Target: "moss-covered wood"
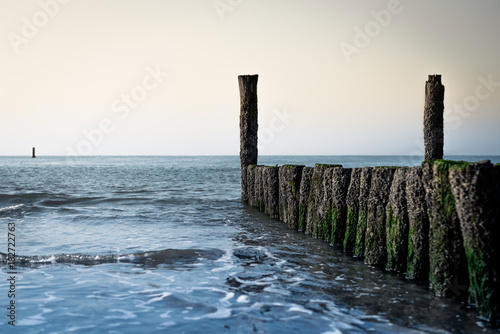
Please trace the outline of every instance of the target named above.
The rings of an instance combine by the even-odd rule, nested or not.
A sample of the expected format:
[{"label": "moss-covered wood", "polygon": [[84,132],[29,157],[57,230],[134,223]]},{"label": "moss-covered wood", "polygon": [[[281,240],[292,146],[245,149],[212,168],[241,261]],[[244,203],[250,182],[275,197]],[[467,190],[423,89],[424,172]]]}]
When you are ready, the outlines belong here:
[{"label": "moss-covered wood", "polygon": [[272,218],[279,219],[279,179],[278,175],[279,169],[278,167],[271,167],[267,166],[262,168],[262,182],[264,198],[264,211]]},{"label": "moss-covered wood", "polygon": [[238,79],[240,95],[240,157],[241,167],[257,164],[258,154],[257,139],[258,125],[257,90],[258,75],[239,75]]},{"label": "moss-covered wood", "polygon": [[500,235],[500,168],[492,165],[488,160],[484,162],[454,166],[450,166],[450,183],[452,192],[456,202],[457,212],[463,237],[470,284],[469,291],[469,301],[476,307],[480,317],[495,323],[499,321],[500,311]]},{"label": "moss-covered wood", "polygon": [[[351,170],[329,165],[318,165],[314,168],[299,166],[270,167],[251,165],[243,169],[248,203],[282,220],[296,220],[297,224],[287,223],[290,228],[307,229],[315,236],[353,251],[354,256],[364,256],[365,263],[403,272],[406,266],[408,279],[428,280],[435,295],[446,296],[463,301],[468,298],[472,305],[476,307],[481,318],[496,322],[499,316],[499,295],[498,290],[499,256],[500,174],[500,165],[492,165],[488,162],[473,164],[438,160],[424,163],[422,167],[405,168],[385,167],[355,169]],[[342,209],[345,213],[343,227],[339,242],[335,242]]]},{"label": "moss-covered wood", "polygon": [[256,194],[257,202],[255,206],[259,208],[260,211],[265,211],[265,193],[264,176],[264,172],[265,166],[258,166],[256,170]]},{"label": "moss-covered wood", "polygon": [[[324,230],[329,231],[329,226],[325,219],[327,212],[331,208],[330,201],[331,196],[328,191],[325,191],[325,186],[331,188],[331,175],[330,170],[335,167],[340,167],[337,165],[316,164],[313,173],[311,180],[309,199],[307,205],[307,218],[305,232],[307,234],[311,234],[317,238],[325,238]],[[325,174],[328,179],[329,180],[325,180]]]},{"label": "moss-covered wood", "polygon": [[299,213],[299,193],[303,166],[286,165],[279,167],[279,216],[280,220],[287,224],[288,228],[296,230],[298,229]]},{"label": "moss-covered wood", "polygon": [[343,245],[344,252],[349,253],[353,253],[356,240],[356,235],[358,219],[359,204],[360,188],[361,168],[353,168],[351,172],[350,182],[347,193],[346,202],[347,212],[346,223],[346,227]]},{"label": "moss-covered wood", "polygon": [[460,300],[466,300],[469,281],[467,271],[466,258],[460,228],[460,223],[457,214],[454,197],[451,191],[449,176],[449,168],[453,165],[458,165],[462,163],[446,160],[436,160],[435,162],[423,162],[423,179],[426,192],[426,199],[429,217],[429,283],[431,288],[437,296],[444,296]]},{"label": "moss-covered wood", "polygon": [[424,135],[425,155],[425,159],[430,161],[438,159],[443,159],[444,137],[444,96],[445,88],[441,83],[441,75],[429,75],[428,81],[426,82],[425,91],[424,122]]},{"label": "moss-covered wood", "polygon": [[258,152],[257,142],[258,120],[257,97],[257,89],[258,75],[243,75],[238,77],[240,96],[240,152],[241,174],[241,194],[243,201],[248,203],[249,199],[248,200],[247,172],[246,167],[257,164]]},{"label": "moss-covered wood", "polygon": [[313,237],[329,242],[331,241],[331,236],[332,222],[334,218],[337,214],[336,209],[333,205],[333,171],[331,167],[326,165],[324,167],[322,185],[322,193],[323,197],[318,206],[317,207],[318,209],[317,214],[318,212],[317,220],[318,218],[317,228],[315,229],[316,233],[313,232]]},{"label": "moss-covered wood", "polygon": [[364,263],[372,265],[385,266],[387,261],[386,228],[386,210],[389,198],[390,191],[395,168],[389,167],[373,168],[372,179],[368,203],[365,249]]},{"label": "moss-covered wood", "polygon": [[332,169],[332,196],[331,213],[332,211],[331,220],[331,231],[330,242],[336,246],[342,248],[343,246],[346,228],[347,212],[347,194],[350,182],[352,169],[348,168],[337,167]]},{"label": "moss-covered wood", "polygon": [[371,185],[373,167],[366,167],[362,169],[360,177],[360,191],[359,200],[358,221],[356,235],[356,240],[354,250],[354,256],[360,258],[364,257],[365,251],[365,241],[367,222],[368,202]]},{"label": "moss-covered wood", "polygon": [[240,88],[240,133],[241,195],[243,201],[285,222],[289,228],[297,229],[337,245],[359,257],[363,257],[366,264],[385,266],[390,270],[405,271],[410,279],[429,280],[430,286],[436,295],[450,297],[463,301],[467,299],[476,307],[481,318],[498,323],[500,308],[499,277],[500,265],[500,166],[485,162],[473,164],[441,160],[443,155],[443,106],[444,90],[440,75],[431,75],[426,83],[426,94],[424,121],[425,161],[422,167],[408,168],[379,167],[348,170],[336,165],[317,164],[314,168],[286,165],[280,168],[257,166],[257,75],[238,76]]},{"label": "moss-covered wood", "polygon": [[317,235],[317,227],[320,219],[321,213],[321,208],[323,197],[323,176],[325,168],[317,163],[313,171],[310,184],[310,191],[307,206],[307,214],[305,230],[305,234]]},{"label": "moss-covered wood", "polygon": [[255,165],[251,165],[246,168],[247,174],[246,180],[247,188],[246,193],[247,191],[248,204],[252,206],[257,206],[256,204],[258,200],[256,192],[257,177],[257,173],[258,167]]},{"label": "moss-covered wood", "polygon": [[248,190],[247,173],[248,166],[242,166],[241,169],[241,197],[242,201],[248,204],[248,195],[249,197]]},{"label": "moss-covered wood", "polygon": [[407,262],[408,240],[408,228],[409,230],[406,197],[406,179],[409,168],[399,168],[395,171],[389,195],[389,201],[386,213],[386,233],[387,255],[387,269],[402,272],[406,272]]},{"label": "moss-covered wood", "polygon": [[428,246],[429,226],[429,221],[425,197],[425,190],[422,179],[422,167],[413,167],[408,170],[406,181],[406,195],[409,227],[408,238],[407,273],[407,278],[412,279],[416,279],[424,282],[428,281],[429,271],[429,250]]},{"label": "moss-covered wood", "polygon": [[310,167],[304,167],[302,170],[300,186],[299,191],[298,218],[298,231],[304,232],[306,227],[307,221],[307,216],[311,184],[314,168]]}]

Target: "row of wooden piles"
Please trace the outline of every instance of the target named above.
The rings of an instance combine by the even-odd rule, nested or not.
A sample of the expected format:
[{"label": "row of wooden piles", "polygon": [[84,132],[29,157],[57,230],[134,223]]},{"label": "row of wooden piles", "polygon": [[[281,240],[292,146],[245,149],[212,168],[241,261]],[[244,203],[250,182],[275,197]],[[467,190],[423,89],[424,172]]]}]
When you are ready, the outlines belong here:
[{"label": "row of wooden piles", "polygon": [[424,163],[418,167],[382,167],[344,168],[339,165],[318,164],[314,167],[291,165],[276,167],[251,165],[242,168],[242,198],[247,203],[286,223],[289,228],[300,231],[326,241],[368,264],[399,272],[407,278],[427,282],[435,294],[469,302],[476,307],[480,316],[496,322],[500,309],[499,282],[500,262],[497,258],[500,254],[500,174],[500,167],[489,162],[471,163],[438,160]]}]

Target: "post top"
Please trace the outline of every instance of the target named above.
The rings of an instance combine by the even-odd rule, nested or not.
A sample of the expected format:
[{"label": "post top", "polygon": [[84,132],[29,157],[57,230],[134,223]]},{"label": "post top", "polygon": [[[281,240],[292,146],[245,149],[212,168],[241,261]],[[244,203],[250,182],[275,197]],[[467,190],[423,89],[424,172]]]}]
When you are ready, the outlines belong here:
[{"label": "post top", "polygon": [[240,78],[245,77],[258,77],[258,74],[253,74],[251,75],[241,75],[237,76]]},{"label": "post top", "polygon": [[238,80],[240,88],[240,93],[245,90],[254,91],[256,91],[256,88],[258,80],[258,76],[259,75],[256,74],[252,75],[240,75],[238,76]]},{"label": "post top", "polygon": [[441,75],[435,74],[433,75],[429,75],[428,78],[428,83],[434,83],[441,84]]}]

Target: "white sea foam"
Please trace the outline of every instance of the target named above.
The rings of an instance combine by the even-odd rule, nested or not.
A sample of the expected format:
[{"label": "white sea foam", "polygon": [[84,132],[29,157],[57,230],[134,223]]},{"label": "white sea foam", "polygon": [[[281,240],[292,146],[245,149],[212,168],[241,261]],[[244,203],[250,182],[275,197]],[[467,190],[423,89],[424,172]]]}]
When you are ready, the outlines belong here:
[{"label": "white sea foam", "polygon": [[236,267],[233,260],[232,259],[232,255],[233,253],[231,249],[226,249],[223,256],[213,262],[216,263],[224,263],[226,264],[222,267],[215,268],[211,269],[211,272],[216,272],[227,271],[231,269]]},{"label": "white sea foam", "polygon": [[227,318],[231,316],[231,309],[227,308],[218,308],[216,312],[212,313],[206,315],[206,318],[213,319],[222,319]]},{"label": "white sea foam", "polygon": [[282,303],[274,302],[276,303],[268,303],[256,302],[249,307],[252,309],[260,309],[265,306],[277,306],[281,307],[285,305]]},{"label": "white sea foam", "polygon": [[342,332],[341,331],[337,329],[335,329],[321,333],[324,334],[342,334]]},{"label": "white sea foam", "polygon": [[250,301],[249,297],[246,295],[242,295],[237,298],[237,303],[249,303]]},{"label": "white sea foam", "polygon": [[225,297],[220,300],[221,303],[225,303],[230,304],[228,301],[234,297],[235,293],[233,292],[227,292]]},{"label": "white sea foam", "polygon": [[0,208],[0,213],[3,212],[13,211],[17,209],[21,208],[25,206],[24,204],[20,204],[12,206],[11,206]]},{"label": "white sea foam", "polygon": [[288,310],[288,312],[299,312],[304,313],[310,315],[311,315],[314,313],[310,310],[304,308],[304,307],[294,304],[296,305],[291,306]]},{"label": "white sea foam", "polygon": [[147,301],[145,304],[149,304],[155,302],[160,301],[169,296],[173,294],[169,292],[164,292],[164,293],[153,295],[154,297]]},{"label": "white sea foam", "polygon": [[57,259],[55,255],[51,255],[50,257],[43,259],[36,259],[30,260],[31,263],[38,264],[55,264]]}]

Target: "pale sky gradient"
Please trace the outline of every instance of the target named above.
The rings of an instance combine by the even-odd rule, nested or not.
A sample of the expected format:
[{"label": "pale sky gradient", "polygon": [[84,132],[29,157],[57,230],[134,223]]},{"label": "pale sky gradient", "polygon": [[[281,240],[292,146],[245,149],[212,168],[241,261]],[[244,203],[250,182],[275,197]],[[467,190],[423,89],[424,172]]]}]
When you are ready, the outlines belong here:
[{"label": "pale sky gradient", "polygon": [[[441,74],[445,90],[445,154],[471,154],[500,155],[500,1],[439,0],[364,1],[352,0],[58,0],[0,0],[0,155],[28,155],[34,145],[39,155],[65,155],[71,152],[101,155],[239,155],[239,96],[237,76],[241,74],[259,74],[259,120],[261,133],[260,154],[305,154],[338,155],[356,154],[423,155],[422,125],[425,82],[429,74]],[[340,47],[348,44],[359,49],[348,60]],[[356,35],[366,29],[371,36],[368,41]],[[122,97],[133,93],[137,100],[122,102]],[[92,133],[94,144],[83,134]],[[155,79],[149,72],[163,72]],[[381,13],[378,24],[373,12]]]}]

